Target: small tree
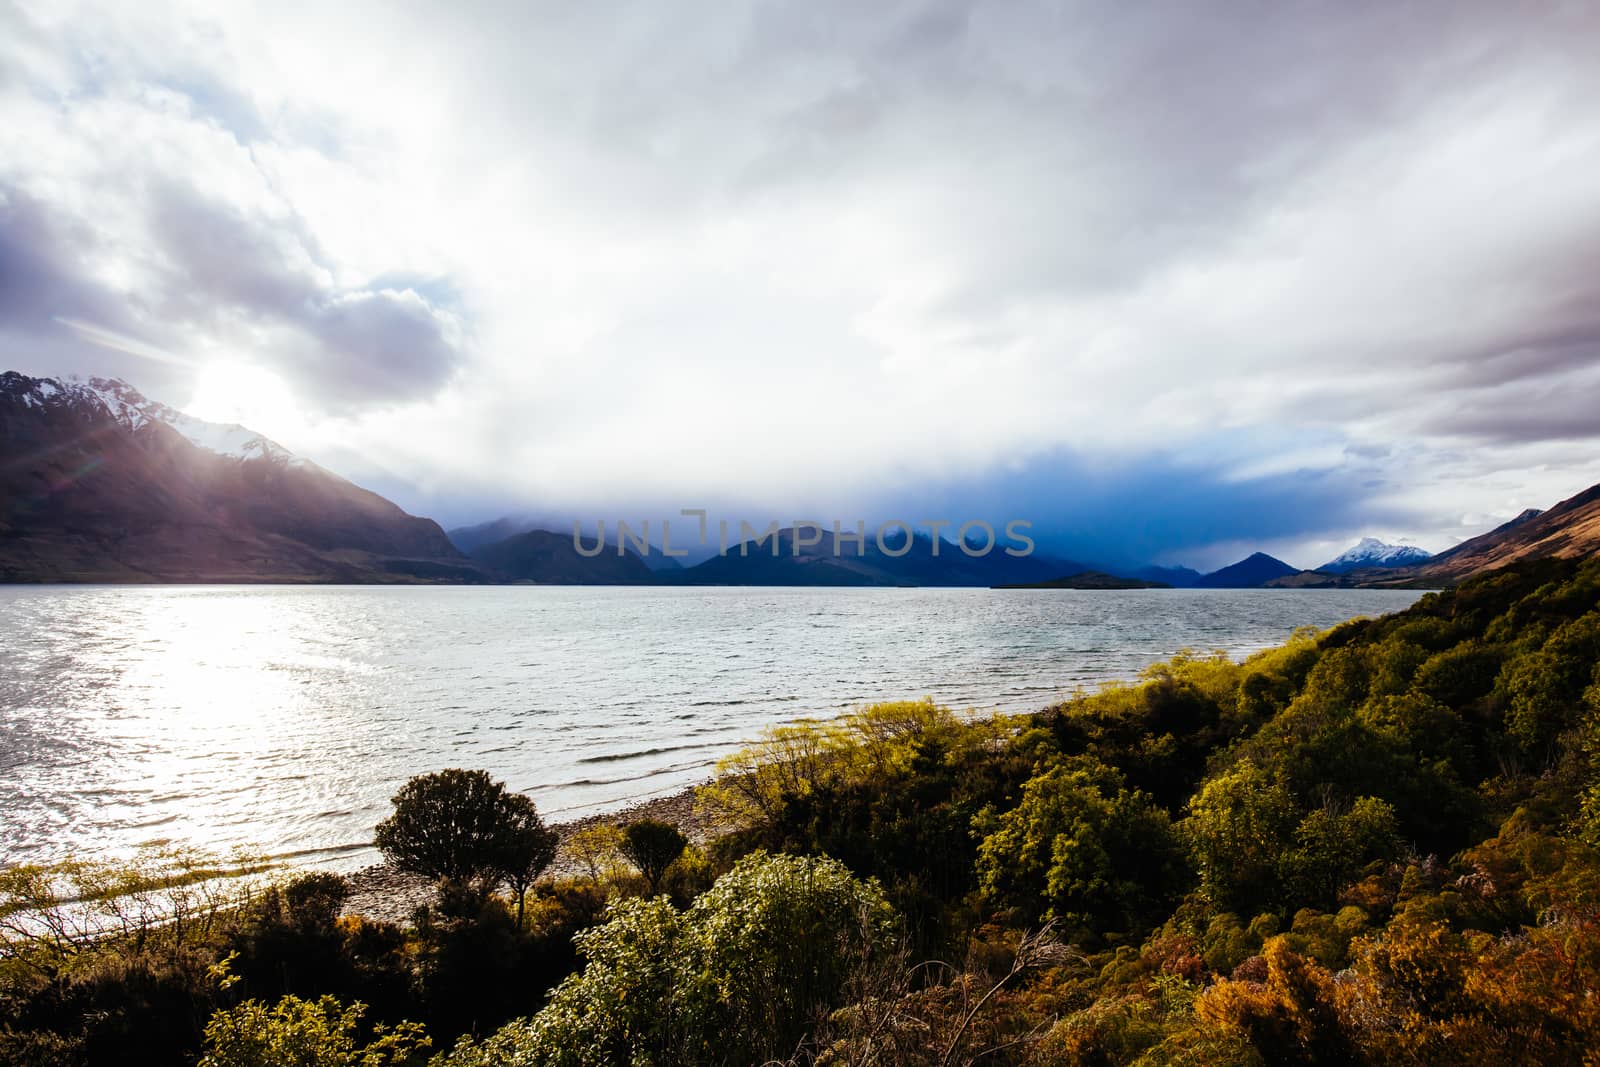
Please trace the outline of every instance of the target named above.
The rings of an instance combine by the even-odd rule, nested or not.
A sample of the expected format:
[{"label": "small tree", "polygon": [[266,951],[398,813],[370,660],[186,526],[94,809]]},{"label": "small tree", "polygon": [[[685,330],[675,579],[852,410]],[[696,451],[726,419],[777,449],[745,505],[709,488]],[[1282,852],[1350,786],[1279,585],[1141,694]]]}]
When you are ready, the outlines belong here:
[{"label": "small tree", "polygon": [[509,791],[485,772],[451,769],[411,778],[393,798],[394,814],[376,827],[375,844],[395,867],[439,881],[452,881],[486,895],[501,881],[508,881],[522,893],[554,855],[555,835],[545,828],[531,799]]},{"label": "small tree", "polygon": [[506,796],[502,845],[496,850],[495,871],[515,893],[517,928],[521,928],[524,916],[526,891],[554,859],[559,839],[557,832],[544,826],[533,801],[524,795],[512,793]]},{"label": "small tree", "polygon": [[652,896],[659,894],[661,882],[667,870],[683,852],[689,842],[675,826],[660,820],[646,818],[638,820],[625,827],[619,849],[645,878]]},{"label": "small tree", "polygon": [[607,823],[598,823],[573,832],[565,843],[566,850],[573,860],[585,869],[591,880],[597,884],[601,881],[602,875],[615,871],[617,858],[625,838],[623,831],[617,826]]}]

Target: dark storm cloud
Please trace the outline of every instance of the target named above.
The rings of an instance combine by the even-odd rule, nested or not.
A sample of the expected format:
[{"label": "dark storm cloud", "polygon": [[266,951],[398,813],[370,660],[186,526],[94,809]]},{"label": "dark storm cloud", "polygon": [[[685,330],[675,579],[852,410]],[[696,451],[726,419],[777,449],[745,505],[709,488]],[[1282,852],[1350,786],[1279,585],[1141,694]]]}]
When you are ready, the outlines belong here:
[{"label": "dark storm cloud", "polygon": [[1206,546],[1223,543],[1263,544],[1309,538],[1328,529],[1356,528],[1412,518],[1394,507],[1372,504],[1372,490],[1382,487],[1369,464],[1357,462],[1331,470],[1298,470],[1247,479],[1234,478],[1223,468],[1168,455],[1144,456],[1109,465],[1097,457],[1058,449],[1015,470],[940,489],[911,490],[897,495],[891,514],[915,521],[927,518],[981,518],[999,524],[1016,517],[1032,521],[1041,552],[1089,563],[1129,565],[1161,558],[1205,568],[1196,554]]}]

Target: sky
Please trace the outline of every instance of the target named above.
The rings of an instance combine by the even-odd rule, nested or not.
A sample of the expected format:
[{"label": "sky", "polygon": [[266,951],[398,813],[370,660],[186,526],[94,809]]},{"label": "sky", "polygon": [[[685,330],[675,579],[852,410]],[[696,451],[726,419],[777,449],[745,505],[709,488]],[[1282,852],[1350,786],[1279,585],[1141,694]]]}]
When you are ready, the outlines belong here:
[{"label": "sky", "polygon": [[1600,7],[1579,3],[855,3],[452,3],[0,3],[0,366],[38,375],[113,375],[196,416],[242,423],[448,527],[516,512],[560,520],[675,515],[681,507],[762,519],[1029,519],[1043,548],[1076,558],[1218,566],[1259,548],[1312,567],[1367,534],[1439,549],[1600,481]]}]

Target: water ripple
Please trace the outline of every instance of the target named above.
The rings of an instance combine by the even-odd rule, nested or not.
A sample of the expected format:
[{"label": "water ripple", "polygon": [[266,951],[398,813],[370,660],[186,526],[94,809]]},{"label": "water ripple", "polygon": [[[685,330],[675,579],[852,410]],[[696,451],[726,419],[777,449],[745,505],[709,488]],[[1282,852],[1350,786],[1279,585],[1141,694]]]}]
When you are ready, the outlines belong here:
[{"label": "water ripple", "polygon": [[717,757],[777,722],[834,713],[864,701],[929,697],[966,707],[1032,710],[1095,683],[1135,677],[1145,665],[1192,645],[1243,653],[1280,642],[1298,625],[1330,626],[1349,617],[1400,609],[1417,594],[1393,591],[1095,591],[266,587],[45,587],[0,587],[0,864],[129,850],[158,827],[163,839],[363,862],[373,826],[408,775],[449,766],[481,767],[531,793],[545,811],[567,818],[700,780]]}]

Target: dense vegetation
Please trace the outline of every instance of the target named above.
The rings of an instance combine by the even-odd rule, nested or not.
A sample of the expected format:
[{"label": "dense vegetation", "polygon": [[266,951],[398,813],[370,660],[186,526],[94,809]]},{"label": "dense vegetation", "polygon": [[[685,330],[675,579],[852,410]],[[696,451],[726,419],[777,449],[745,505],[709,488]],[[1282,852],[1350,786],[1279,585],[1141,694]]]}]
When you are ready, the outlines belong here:
[{"label": "dense vegetation", "polygon": [[[987,1064],[1586,1063],[1600,1038],[1600,563],[1550,561],[1513,568],[1425,598],[1408,611],[1296,637],[1242,663],[1189,654],[1151,668],[1141,682],[1087,695],[1029,718],[970,720],[928,703],[880,705],[834,721],[783,726],[725,764],[702,798],[730,830],[702,851],[657,824],[586,829],[563,846],[581,875],[535,885],[519,922],[516,903],[488,893],[547,858],[524,811],[522,853],[484,844],[478,863],[429,853],[429,870],[446,879],[438,900],[405,928],[340,915],[345,886],[331,875],[218,891],[199,861],[131,875],[89,865],[4,872],[0,1063],[171,1062],[362,1065]],[[150,898],[171,921],[154,922],[125,901]],[[52,904],[66,881],[83,904]],[[100,936],[86,934],[82,911],[95,912]]]}]

